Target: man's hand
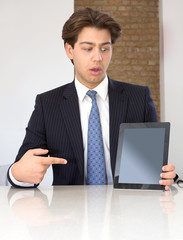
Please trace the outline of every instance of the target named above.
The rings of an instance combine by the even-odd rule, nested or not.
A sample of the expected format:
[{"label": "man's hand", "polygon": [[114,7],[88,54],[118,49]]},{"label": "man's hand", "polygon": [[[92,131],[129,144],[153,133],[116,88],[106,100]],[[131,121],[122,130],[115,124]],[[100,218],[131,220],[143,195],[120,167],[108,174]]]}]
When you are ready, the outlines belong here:
[{"label": "man's hand", "polygon": [[175,171],[174,173],[175,167],[173,164],[169,164],[167,165],[166,165],[162,167],[163,173],[160,174],[160,177],[163,179],[159,181],[160,186],[161,185],[165,185],[165,190],[168,190],[170,185],[172,185],[174,183],[174,179],[173,179],[176,175]]},{"label": "man's hand", "polygon": [[38,184],[42,181],[47,170],[51,164],[67,164],[67,160],[61,158],[49,157],[43,157],[40,155],[44,155],[48,154],[48,150],[44,149],[32,149],[27,151],[19,161],[13,164],[12,169],[12,173],[14,177],[17,181],[34,184]]}]

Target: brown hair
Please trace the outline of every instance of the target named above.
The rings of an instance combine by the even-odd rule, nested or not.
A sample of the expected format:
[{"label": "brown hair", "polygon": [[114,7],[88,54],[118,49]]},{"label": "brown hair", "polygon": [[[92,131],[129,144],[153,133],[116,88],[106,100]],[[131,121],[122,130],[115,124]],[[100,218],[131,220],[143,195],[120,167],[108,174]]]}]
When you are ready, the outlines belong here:
[{"label": "brown hair", "polygon": [[121,27],[113,18],[106,14],[90,8],[86,8],[78,11],[72,14],[70,18],[66,21],[63,27],[62,33],[62,37],[64,41],[64,46],[66,42],[72,46],[74,49],[74,44],[76,43],[79,34],[84,27],[94,27],[100,29],[108,29],[111,35],[111,40],[113,45],[116,41],[121,35]]}]

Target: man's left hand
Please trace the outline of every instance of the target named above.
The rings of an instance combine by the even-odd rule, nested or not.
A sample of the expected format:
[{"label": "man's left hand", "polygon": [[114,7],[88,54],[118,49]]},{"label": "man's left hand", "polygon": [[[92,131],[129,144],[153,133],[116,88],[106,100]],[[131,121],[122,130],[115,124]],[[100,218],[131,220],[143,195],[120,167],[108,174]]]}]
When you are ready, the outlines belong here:
[{"label": "man's left hand", "polygon": [[169,186],[173,184],[174,183],[174,179],[176,175],[175,171],[174,173],[175,167],[173,164],[169,164],[162,167],[163,172],[160,175],[161,179],[162,178],[159,182],[160,185],[164,185],[165,186],[165,190],[169,190]]}]

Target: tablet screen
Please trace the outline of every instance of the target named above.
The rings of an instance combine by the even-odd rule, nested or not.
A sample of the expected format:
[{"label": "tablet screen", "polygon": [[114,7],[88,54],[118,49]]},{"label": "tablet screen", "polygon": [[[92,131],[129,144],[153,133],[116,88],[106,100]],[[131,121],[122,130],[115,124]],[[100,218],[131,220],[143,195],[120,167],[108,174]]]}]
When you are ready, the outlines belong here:
[{"label": "tablet screen", "polygon": [[132,188],[155,189],[164,189],[164,186],[159,186],[160,174],[162,171],[162,166],[167,164],[168,156],[169,129],[169,123],[132,123],[130,124],[121,124],[120,126],[117,155],[115,175],[114,187],[121,188]]}]

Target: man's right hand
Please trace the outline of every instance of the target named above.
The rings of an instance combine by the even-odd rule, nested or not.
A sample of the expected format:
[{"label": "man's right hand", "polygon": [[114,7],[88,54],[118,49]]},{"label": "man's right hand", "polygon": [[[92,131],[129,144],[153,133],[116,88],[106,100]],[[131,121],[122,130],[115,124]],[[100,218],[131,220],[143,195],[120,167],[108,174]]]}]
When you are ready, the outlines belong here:
[{"label": "man's right hand", "polygon": [[26,152],[20,160],[12,165],[12,174],[15,179],[20,182],[35,184],[39,184],[42,181],[47,170],[51,164],[67,164],[67,160],[62,158],[48,157],[43,157],[40,155],[44,155],[48,154],[48,150],[44,149],[31,149]]}]

